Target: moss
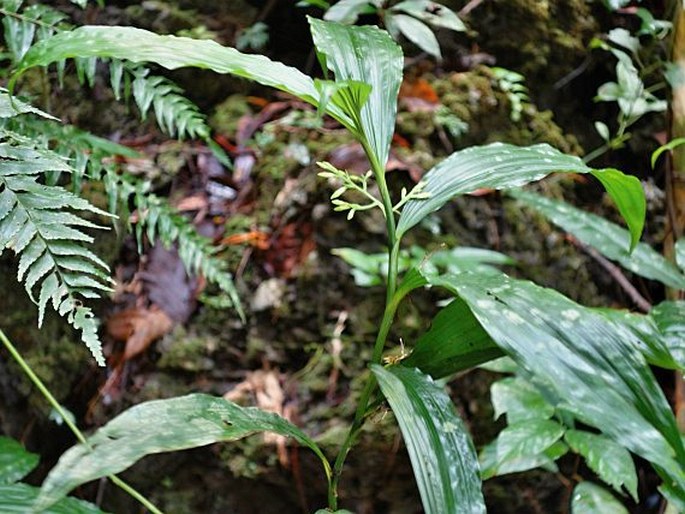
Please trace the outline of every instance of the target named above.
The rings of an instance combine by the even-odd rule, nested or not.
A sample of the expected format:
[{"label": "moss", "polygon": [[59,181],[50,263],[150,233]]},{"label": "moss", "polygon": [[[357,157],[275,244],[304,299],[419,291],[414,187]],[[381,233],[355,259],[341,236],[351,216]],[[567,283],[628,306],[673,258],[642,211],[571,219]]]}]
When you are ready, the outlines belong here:
[{"label": "moss", "polygon": [[201,337],[190,337],[185,330],[179,327],[169,336],[164,339],[158,347],[163,354],[157,364],[158,369],[175,369],[194,372],[211,370],[214,366],[214,362],[211,358],[212,354],[217,350],[218,342],[212,337],[208,335],[204,335]]},{"label": "moss", "polygon": [[474,10],[468,21],[470,26],[477,32],[480,47],[487,53],[498,56],[498,65],[513,69],[525,75],[534,88],[552,83],[572,71],[586,56],[588,43],[597,31],[597,25],[589,3],[585,0],[494,0],[484,3]]},{"label": "moss", "polygon": [[[481,66],[469,72],[456,73],[441,78],[427,77],[442,103],[449,112],[468,124],[468,131],[453,143],[459,148],[498,141],[521,145],[548,143],[564,152],[577,154],[583,152],[574,136],[566,135],[555,122],[551,111],[539,111],[533,104],[524,104],[519,119],[515,119],[512,103],[508,93],[502,89],[498,80],[489,67]],[[432,112],[421,111],[403,112],[398,115],[398,132],[410,141],[411,149],[403,152],[412,156],[417,152],[416,160],[426,168],[431,166],[442,156],[448,153],[439,138],[439,127]]]}]

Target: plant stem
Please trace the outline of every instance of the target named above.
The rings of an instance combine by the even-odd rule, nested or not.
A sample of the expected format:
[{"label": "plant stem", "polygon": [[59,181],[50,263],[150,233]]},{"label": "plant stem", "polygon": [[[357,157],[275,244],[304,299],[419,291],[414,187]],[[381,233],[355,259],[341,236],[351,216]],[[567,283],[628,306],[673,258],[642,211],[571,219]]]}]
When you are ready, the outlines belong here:
[{"label": "plant stem", "polygon": [[[2,329],[0,329],[0,340],[13,358],[19,365],[32,382],[53,408],[61,417],[80,443],[90,448],[86,438],[77,426],[71,421],[71,417],[59,403],[40,379],[34,372],[7,337]],[[163,512],[156,507],[144,496],[139,492],[115,475],[109,475],[108,477],[112,482],[138,501],[153,514],[163,514]]]},{"label": "plant stem", "polygon": [[[381,364],[382,355],[386,340],[398,305],[402,298],[394,298],[397,285],[399,253],[400,245],[396,235],[396,226],[392,201],[385,178],[385,170],[376,157],[366,140],[360,141],[368,157],[381,195],[386,222],[389,255],[386,292],[386,304],[381,322],[374,346],[371,363]],[[362,427],[368,413],[369,402],[377,384],[374,375],[370,374],[360,397],[353,422],[337,455],[333,468],[333,474],[329,489],[328,500],[330,509],[336,511],[338,507],[338,484],[346,458]]]},{"label": "plant stem", "polygon": [[[341,447],[337,455],[333,468],[333,473],[330,487],[329,488],[329,508],[334,511],[337,510],[338,486],[344,462],[362,427],[367,415],[367,409],[371,396],[377,385],[374,375],[370,374],[369,378],[361,394],[353,422]],[[386,306],[379,331],[375,342],[372,360],[373,363],[380,363],[384,344],[393,321],[396,310],[400,299],[394,298]]]}]

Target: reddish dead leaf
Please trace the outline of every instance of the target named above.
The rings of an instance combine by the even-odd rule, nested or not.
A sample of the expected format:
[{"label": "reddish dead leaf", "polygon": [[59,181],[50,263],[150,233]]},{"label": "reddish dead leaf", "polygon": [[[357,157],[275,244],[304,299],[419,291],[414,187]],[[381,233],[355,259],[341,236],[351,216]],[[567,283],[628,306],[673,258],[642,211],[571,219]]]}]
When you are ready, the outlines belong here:
[{"label": "reddish dead leaf", "polygon": [[150,309],[142,308],[133,308],[118,312],[109,318],[106,325],[107,332],[115,340],[125,342],[125,349],[122,362],[129,360],[149,347],[151,343],[170,332],[175,324],[164,311],[153,305]]},{"label": "reddish dead leaf", "polygon": [[425,78],[416,78],[412,80],[404,80],[400,88],[399,95],[399,99],[412,98],[420,99],[429,103],[439,103],[439,98],[433,87],[431,85]]},{"label": "reddish dead leaf", "polygon": [[257,248],[264,250],[269,247],[269,243],[268,239],[270,235],[265,232],[259,231],[251,231],[251,232],[239,234],[234,234],[226,237],[221,240],[221,244],[228,245],[249,244]]},{"label": "reddish dead leaf", "polygon": [[208,206],[207,198],[202,194],[194,194],[186,197],[175,203],[175,207],[177,210],[182,212],[187,211],[206,211]]},{"label": "reddish dead leaf", "polygon": [[309,255],[316,247],[312,224],[305,222],[293,222],[282,227],[272,238],[268,247],[265,252],[265,267],[270,274],[288,278],[292,274],[296,267],[306,260]]}]

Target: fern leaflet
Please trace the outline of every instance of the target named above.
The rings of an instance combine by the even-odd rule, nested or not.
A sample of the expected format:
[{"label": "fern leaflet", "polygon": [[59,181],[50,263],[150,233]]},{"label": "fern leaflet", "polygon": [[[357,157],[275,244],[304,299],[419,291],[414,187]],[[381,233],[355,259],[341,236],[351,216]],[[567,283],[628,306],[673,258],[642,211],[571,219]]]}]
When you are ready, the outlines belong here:
[{"label": "fern leaflet", "polygon": [[4,131],[0,137],[0,254],[8,248],[20,256],[17,277],[23,284],[29,296],[38,306],[39,327],[42,323],[48,303],[81,333],[81,337],[100,366],[105,364],[97,331],[97,321],[90,308],[83,305],[82,299],[98,298],[103,291],[110,291],[109,266],[81,244],[93,242],[93,238],[84,232],[84,228],[103,228],[77,215],[72,211],[87,211],[104,216],[108,214],[61,187],[44,185],[37,181],[40,176],[48,171],[72,172],[71,168],[65,160],[53,152],[31,148],[22,137]]}]

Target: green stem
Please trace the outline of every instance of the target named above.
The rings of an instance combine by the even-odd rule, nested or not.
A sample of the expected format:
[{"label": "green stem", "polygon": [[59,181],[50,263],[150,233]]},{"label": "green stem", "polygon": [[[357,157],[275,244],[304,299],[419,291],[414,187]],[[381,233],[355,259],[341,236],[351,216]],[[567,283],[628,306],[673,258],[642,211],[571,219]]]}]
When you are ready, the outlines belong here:
[{"label": "green stem", "polygon": [[[378,160],[366,139],[362,138],[361,143],[370,162],[379,190],[382,201],[386,222],[389,255],[387,275],[386,303],[378,334],[375,341],[371,363],[381,363],[382,355],[386,340],[398,305],[402,298],[396,298],[395,293],[397,286],[399,254],[399,241],[396,235],[396,225],[392,201],[385,177],[385,168]],[[338,507],[338,486],[345,460],[361,429],[368,413],[369,402],[377,384],[374,375],[370,374],[369,378],[361,394],[353,422],[337,455],[333,468],[333,474],[328,493],[329,508],[335,512]]]},{"label": "green stem", "polygon": [[[2,330],[0,328],[0,340],[13,358],[19,365],[32,382],[53,408],[61,417],[80,443],[90,448],[90,446],[85,436],[71,420],[71,417],[54,397],[48,389],[23,358]],[[147,498],[137,491],[131,486],[115,475],[109,475],[108,477],[112,482],[138,501],[153,514],[163,514],[163,512],[153,505]]]}]

